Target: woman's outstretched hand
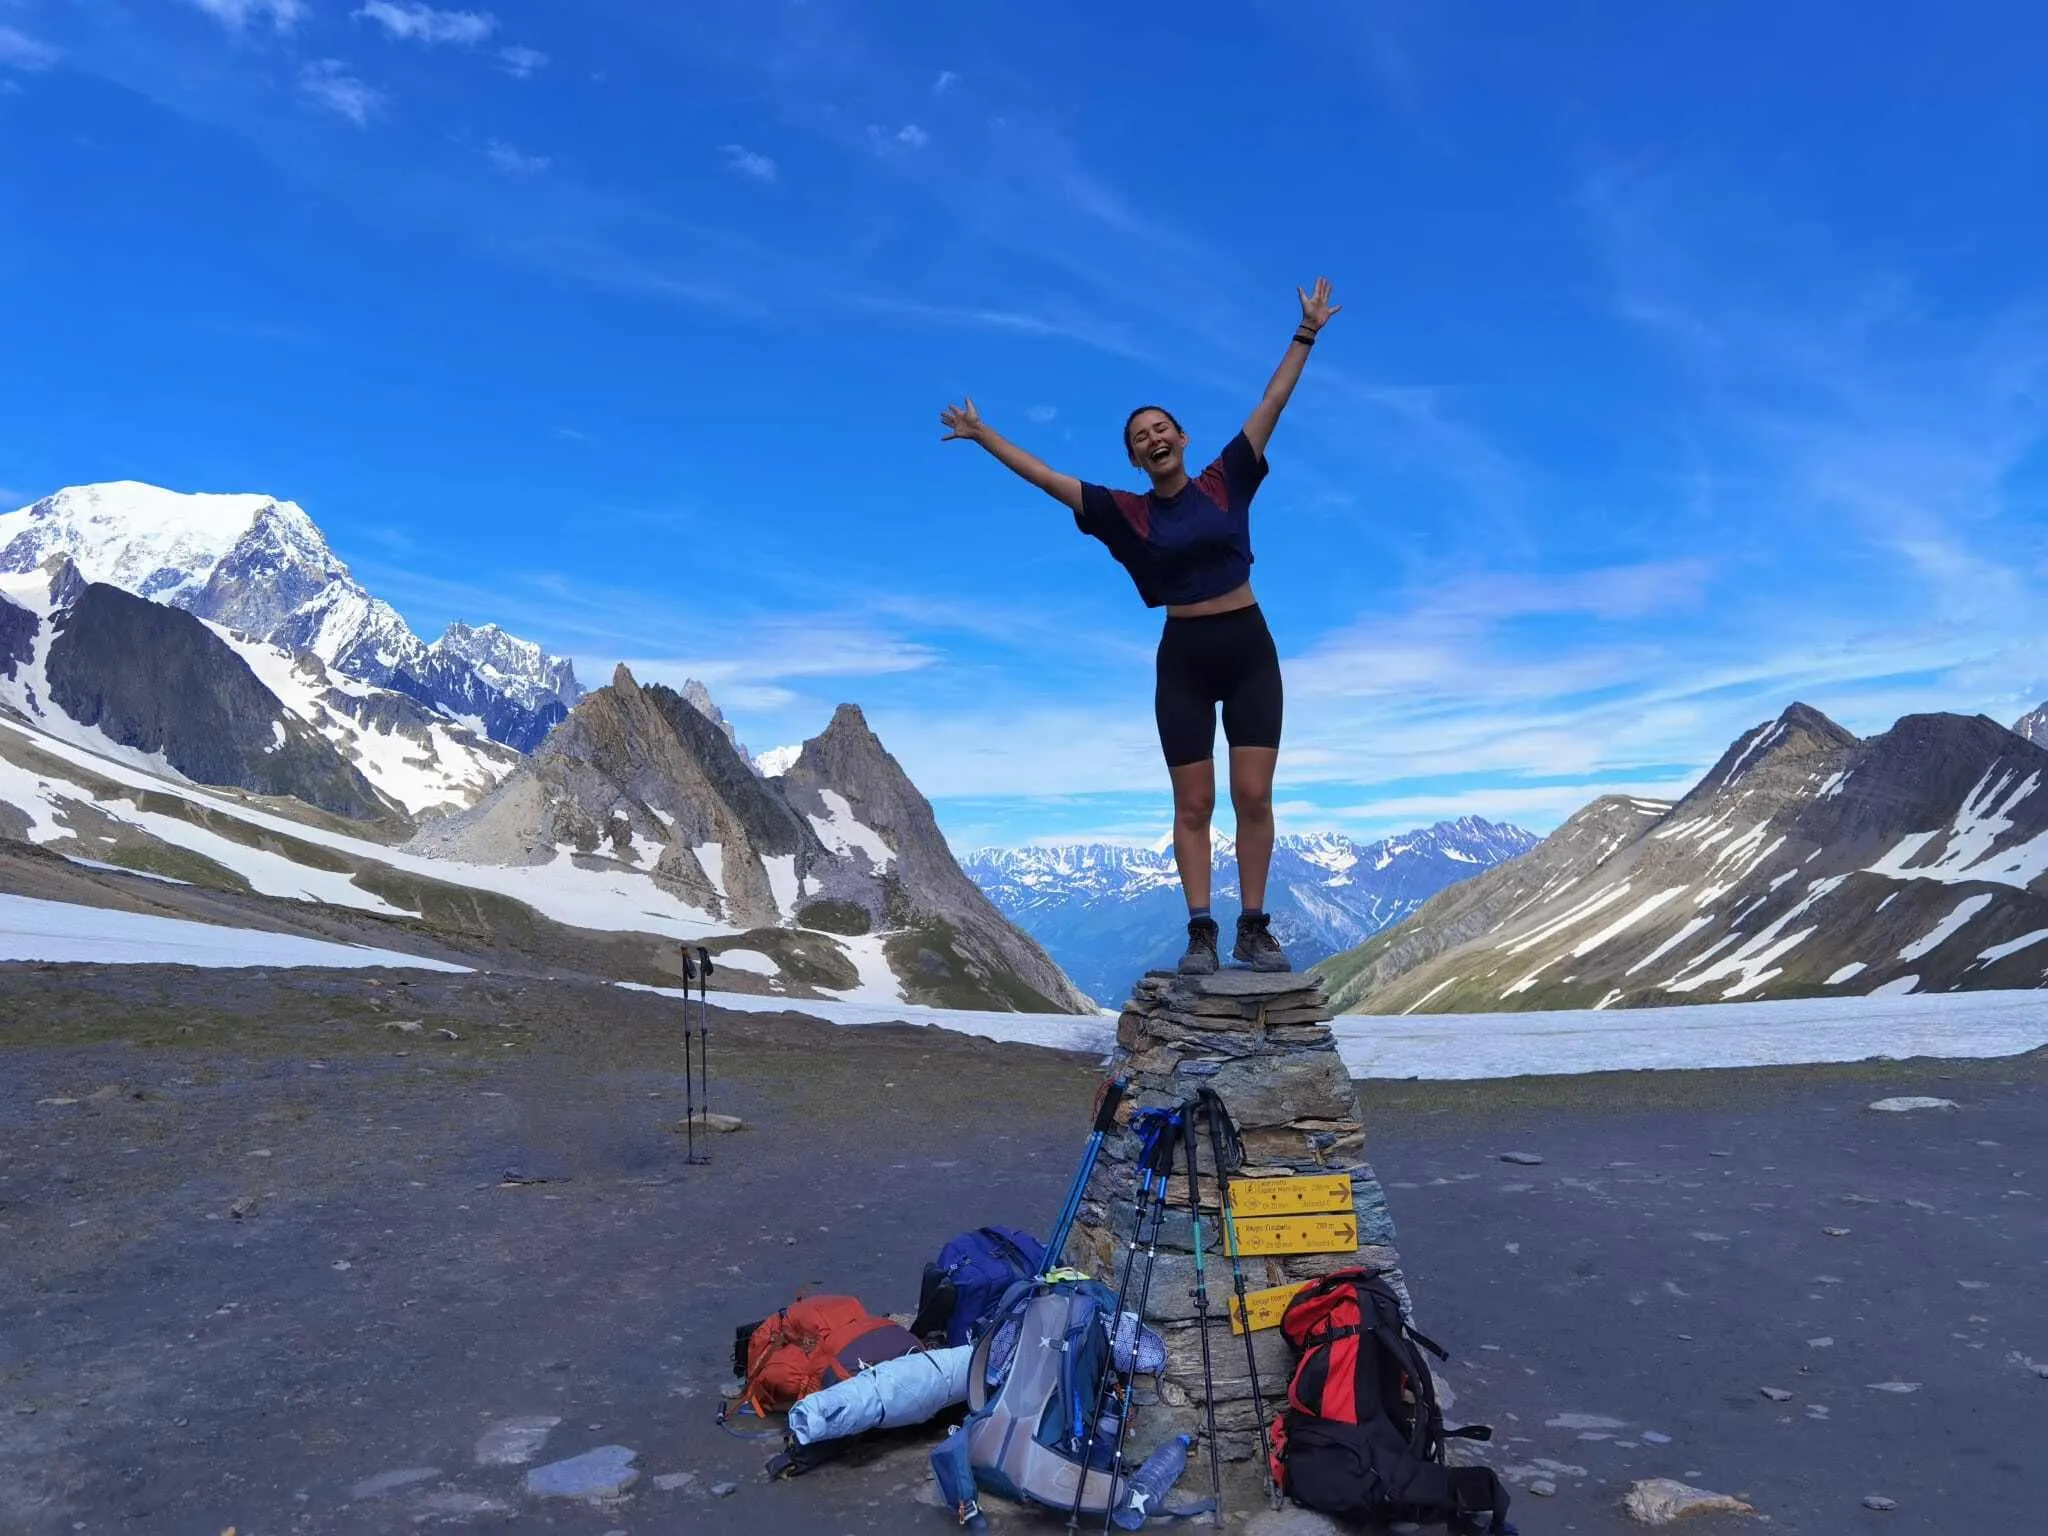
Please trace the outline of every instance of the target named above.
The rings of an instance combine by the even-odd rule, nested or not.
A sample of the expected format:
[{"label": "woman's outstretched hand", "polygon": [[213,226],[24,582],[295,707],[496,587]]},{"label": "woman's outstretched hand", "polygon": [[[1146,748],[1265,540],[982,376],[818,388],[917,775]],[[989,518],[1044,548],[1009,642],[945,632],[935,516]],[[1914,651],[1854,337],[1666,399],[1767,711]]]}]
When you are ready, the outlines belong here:
[{"label": "woman's outstretched hand", "polygon": [[1301,304],[1303,323],[1314,330],[1320,330],[1333,316],[1341,311],[1341,306],[1330,303],[1331,285],[1326,277],[1318,277],[1312,291],[1296,290]]},{"label": "woman's outstretched hand", "polygon": [[941,424],[947,429],[941,441],[956,440],[981,441],[983,424],[971,397],[966,397],[962,405],[956,406],[950,405],[942,409],[940,416]]}]

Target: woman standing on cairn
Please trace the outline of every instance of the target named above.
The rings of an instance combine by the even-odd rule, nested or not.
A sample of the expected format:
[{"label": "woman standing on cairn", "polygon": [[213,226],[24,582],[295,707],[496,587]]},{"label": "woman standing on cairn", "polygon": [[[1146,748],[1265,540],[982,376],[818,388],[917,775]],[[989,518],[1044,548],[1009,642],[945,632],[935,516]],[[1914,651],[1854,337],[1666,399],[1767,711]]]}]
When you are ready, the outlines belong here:
[{"label": "woman standing on cairn", "polygon": [[1126,456],[1151,482],[1147,492],[1114,491],[1054,470],[983,423],[971,399],[941,411],[945,439],[979,442],[998,461],[1069,508],[1081,532],[1099,539],[1129,572],[1146,606],[1167,609],[1157,656],[1155,716],[1174,794],[1173,847],[1188,907],[1188,948],[1178,964],[1182,974],[1208,974],[1218,969],[1218,925],[1210,914],[1211,822],[1215,799],[1214,742],[1218,705],[1227,739],[1243,908],[1237,922],[1233,958],[1259,971],[1288,971],[1291,963],[1271,933],[1264,902],[1274,840],[1272,796],[1283,714],[1283,687],[1275,645],[1250,585],[1249,504],[1268,470],[1264,450],[1322,328],[1342,307],[1330,303],[1330,283],[1319,277],[1312,291],[1299,293],[1301,321],[1275,373],[1238,434],[1198,476],[1190,478],[1183,458],[1188,438],[1169,410],[1145,405],[1130,413],[1123,430]]}]

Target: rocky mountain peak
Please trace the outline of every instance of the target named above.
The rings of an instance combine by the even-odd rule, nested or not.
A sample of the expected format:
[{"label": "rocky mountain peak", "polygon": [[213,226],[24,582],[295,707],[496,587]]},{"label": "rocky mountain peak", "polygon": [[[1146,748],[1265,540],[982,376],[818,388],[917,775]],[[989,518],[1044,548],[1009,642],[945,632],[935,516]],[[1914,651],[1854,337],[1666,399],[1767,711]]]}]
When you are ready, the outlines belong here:
[{"label": "rocky mountain peak", "polygon": [[721,731],[742,760],[758,773],[762,771],[760,765],[738,738],[734,727],[714,700],[707,687],[699,680],[692,678],[685,680],[680,696]]},{"label": "rocky mountain peak", "polygon": [[512,635],[493,623],[473,627],[459,621],[450,624],[428,651],[464,663],[503,693],[532,708],[553,700],[568,708],[584,693],[575,677],[573,665],[568,659],[549,654],[539,645]]},{"label": "rocky mountain peak", "polygon": [[2024,739],[2041,746],[2048,747],[2048,701],[2019,718],[2012,727],[2013,731]]}]

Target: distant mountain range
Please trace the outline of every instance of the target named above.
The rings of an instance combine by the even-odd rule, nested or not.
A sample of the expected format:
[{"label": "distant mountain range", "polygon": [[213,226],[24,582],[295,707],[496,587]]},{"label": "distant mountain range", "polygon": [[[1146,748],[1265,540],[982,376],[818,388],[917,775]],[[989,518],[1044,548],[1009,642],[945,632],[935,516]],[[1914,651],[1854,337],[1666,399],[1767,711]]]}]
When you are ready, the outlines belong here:
[{"label": "distant mountain range", "polygon": [[68,557],[84,581],[106,583],[296,653],[311,653],[334,674],[393,690],[472,725],[478,734],[521,751],[532,751],[582,694],[570,663],[493,626],[453,625],[431,645],[420,640],[391,606],[371,596],[332,553],[319,529],[297,504],[258,495],[181,494],[135,481],[70,487],[0,518],[0,576],[33,574],[53,556]]},{"label": "distant mountain range", "polygon": [[725,988],[982,1009],[1075,1012],[1092,1006],[1037,944],[1006,922],[957,867],[923,798],[850,704],[814,739],[776,754],[776,777],[763,777],[702,685],[642,687],[622,666],[608,687],[585,694],[567,663],[492,626],[454,625],[430,647],[351,580],[298,507],[258,497],[192,497],[123,485],[67,491],[0,520],[0,889],[19,857],[58,855],[110,901],[133,901],[133,871],[154,906],[212,916],[222,895],[288,926],[304,920],[277,908],[306,904],[397,927],[393,948],[424,938],[467,952],[573,966],[634,981],[675,981],[678,939],[712,949]]},{"label": "distant mountain range", "polygon": [[1527,856],[1435,896],[1409,921],[1319,966],[1340,1008],[1377,1013],[1628,1007],[1716,1000],[2038,987],[2048,983],[2048,751],[1986,716],[1908,715],[1884,734],[1861,740],[1804,704],[1741,735],[1711,770],[1676,805],[1612,796],[1593,801]]},{"label": "distant mountain range", "polygon": [[[1143,969],[1175,962],[1185,944],[1185,904],[1171,851],[1096,843],[981,850],[962,859],[962,867],[1002,913],[1042,943],[1084,990],[1105,1001],[1120,1000]],[[1402,921],[1443,888],[1514,858],[1536,846],[1537,838],[1518,827],[1467,817],[1364,845],[1335,834],[1282,837],[1276,845],[1267,898],[1275,932],[1300,969]],[[1240,900],[1235,846],[1227,837],[1218,837],[1212,901],[1227,938]]]}]

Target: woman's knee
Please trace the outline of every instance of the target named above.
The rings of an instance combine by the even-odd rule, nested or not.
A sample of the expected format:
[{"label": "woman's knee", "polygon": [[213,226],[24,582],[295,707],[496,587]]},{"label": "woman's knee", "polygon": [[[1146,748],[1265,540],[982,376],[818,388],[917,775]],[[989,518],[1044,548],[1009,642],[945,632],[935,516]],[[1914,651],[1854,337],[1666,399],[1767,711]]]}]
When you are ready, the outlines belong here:
[{"label": "woman's knee", "polygon": [[1211,786],[1205,788],[1175,788],[1175,813],[1177,822],[1183,827],[1193,830],[1206,829],[1211,823],[1215,805],[1215,789]]},{"label": "woman's knee", "polygon": [[1269,819],[1272,813],[1273,796],[1271,780],[1260,782],[1232,782],[1231,799],[1234,812],[1240,821]]}]

